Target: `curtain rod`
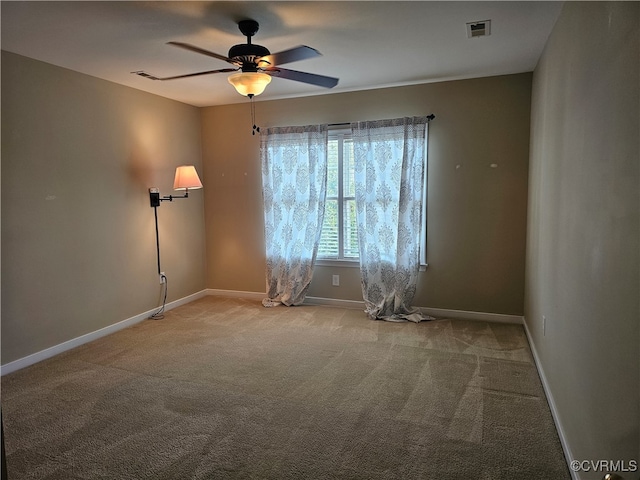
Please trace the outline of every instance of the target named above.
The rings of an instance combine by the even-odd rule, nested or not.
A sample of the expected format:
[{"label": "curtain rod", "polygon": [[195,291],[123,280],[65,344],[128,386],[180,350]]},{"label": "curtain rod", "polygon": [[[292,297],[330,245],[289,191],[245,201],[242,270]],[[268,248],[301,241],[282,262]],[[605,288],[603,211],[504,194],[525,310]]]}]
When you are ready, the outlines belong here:
[{"label": "curtain rod", "polygon": [[[335,126],[349,126],[353,123],[351,122],[345,122],[341,123],[332,123],[327,125],[330,126],[332,127]],[[428,122],[436,118],[434,114],[429,114],[431,115],[427,115]]]}]

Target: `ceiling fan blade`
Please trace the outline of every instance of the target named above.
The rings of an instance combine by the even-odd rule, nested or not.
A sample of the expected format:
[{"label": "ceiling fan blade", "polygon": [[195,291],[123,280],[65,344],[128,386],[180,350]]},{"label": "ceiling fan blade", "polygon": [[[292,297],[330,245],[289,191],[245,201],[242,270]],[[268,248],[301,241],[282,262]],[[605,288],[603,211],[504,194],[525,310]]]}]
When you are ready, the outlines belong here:
[{"label": "ceiling fan blade", "polygon": [[131,73],[153,80],[157,80],[162,81],[178,79],[198,76],[212,74],[217,73],[234,72],[239,69],[227,68],[226,69],[222,69],[206,71],[188,74],[174,76],[168,77],[157,77],[144,71],[136,71]]},{"label": "ceiling fan blade", "polygon": [[175,42],[167,42],[167,44],[171,45],[188,50],[193,52],[198,53],[205,55],[222,60],[229,63],[233,63],[228,57],[206,50],[196,46],[181,42]]},{"label": "ceiling fan blade", "polygon": [[327,88],[332,88],[338,84],[339,79],[337,78],[287,69],[276,67],[271,67],[262,69],[267,73],[272,76],[283,78],[309,84],[311,84]]},{"label": "ceiling fan blade", "polygon": [[265,56],[260,58],[259,63],[266,67],[263,62],[267,62],[269,66],[275,66],[321,56],[323,55],[313,48],[302,45],[297,47]]}]

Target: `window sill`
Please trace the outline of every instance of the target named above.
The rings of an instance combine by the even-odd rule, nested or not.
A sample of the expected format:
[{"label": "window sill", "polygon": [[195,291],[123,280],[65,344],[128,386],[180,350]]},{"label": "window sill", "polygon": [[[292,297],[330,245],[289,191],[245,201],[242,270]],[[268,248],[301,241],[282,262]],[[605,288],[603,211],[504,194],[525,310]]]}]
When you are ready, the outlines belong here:
[{"label": "window sill", "polygon": [[[351,260],[329,259],[316,259],[315,265],[318,266],[341,267],[355,268],[359,268],[360,265],[358,260]],[[422,272],[426,271],[428,267],[428,264],[421,264],[419,267],[419,271]]]},{"label": "window sill", "polygon": [[358,260],[345,260],[337,259],[317,258],[315,264],[317,266],[342,267],[355,268],[359,268],[360,265]]}]

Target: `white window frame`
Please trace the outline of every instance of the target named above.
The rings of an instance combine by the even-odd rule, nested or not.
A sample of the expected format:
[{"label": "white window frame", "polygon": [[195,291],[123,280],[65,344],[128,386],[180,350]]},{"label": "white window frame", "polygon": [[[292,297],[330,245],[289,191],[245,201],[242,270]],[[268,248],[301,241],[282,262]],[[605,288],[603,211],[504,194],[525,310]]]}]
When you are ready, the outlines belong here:
[{"label": "white window frame", "polygon": [[329,141],[338,141],[338,197],[326,197],[327,200],[337,200],[338,220],[338,258],[326,257],[317,256],[316,261],[316,265],[326,266],[359,267],[359,258],[344,257],[344,200],[355,200],[355,196],[344,197],[344,172],[343,168],[344,146],[344,140],[351,137],[351,128],[335,128],[329,130],[328,137]]}]

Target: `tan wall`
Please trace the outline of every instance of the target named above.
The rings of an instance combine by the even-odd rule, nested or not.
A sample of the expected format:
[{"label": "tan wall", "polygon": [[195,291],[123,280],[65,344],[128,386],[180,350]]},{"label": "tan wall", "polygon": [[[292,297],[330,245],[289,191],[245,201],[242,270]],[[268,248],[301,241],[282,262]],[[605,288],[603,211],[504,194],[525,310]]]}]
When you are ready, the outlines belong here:
[{"label": "tan wall", "polygon": [[[531,74],[513,75],[275,101],[256,102],[257,120],[261,127],[345,122],[433,114],[437,117],[430,125],[429,167],[428,270],[421,275],[415,305],[439,308],[521,315],[523,311]],[[258,136],[252,136],[249,102],[241,104],[204,108],[202,112],[203,158],[207,188],[205,193],[207,240],[207,288],[265,292],[262,201]],[[318,267],[309,292],[310,296],[362,300],[358,270],[353,268]],[[332,274],[341,275],[341,287],[330,286]]]},{"label": "tan wall", "polygon": [[[633,2],[566,2],[534,74],[532,110],[526,298],[526,321],[557,409],[559,420],[574,459],[638,460],[640,456],[639,377],[640,352],[639,189],[639,58],[640,4]],[[580,477],[598,479],[604,475],[591,472]],[[638,478],[636,474],[621,473],[626,478]]]},{"label": "tan wall", "polygon": [[[176,165],[193,164],[201,171],[200,111],[193,107],[2,51],[2,364],[13,361],[152,309],[159,303],[160,289],[157,272],[153,209],[149,205],[148,187],[155,186],[170,194]],[[169,279],[169,301],[200,291],[205,287],[203,191],[194,191],[190,199],[165,203],[158,209],[163,268]]]}]

